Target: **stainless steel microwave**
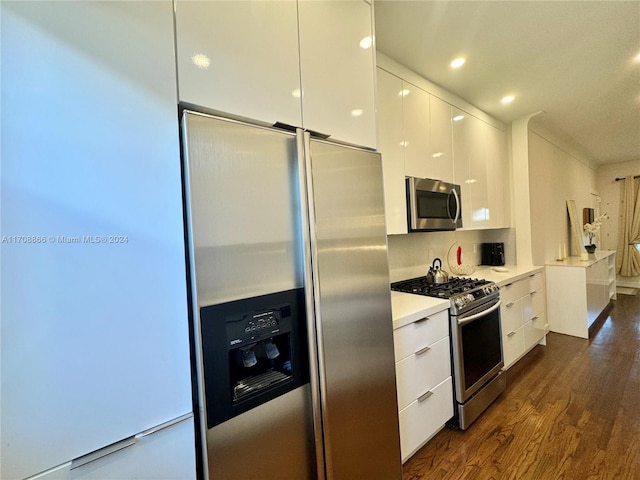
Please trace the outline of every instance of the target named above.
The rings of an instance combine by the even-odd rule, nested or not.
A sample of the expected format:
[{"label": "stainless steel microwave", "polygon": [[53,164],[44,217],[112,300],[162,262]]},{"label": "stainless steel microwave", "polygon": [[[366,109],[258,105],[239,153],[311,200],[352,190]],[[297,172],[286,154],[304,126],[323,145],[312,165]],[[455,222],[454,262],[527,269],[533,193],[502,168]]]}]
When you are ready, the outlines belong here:
[{"label": "stainless steel microwave", "polygon": [[452,184],[437,180],[406,177],[408,225],[409,231],[439,231],[454,230],[462,227],[461,196],[461,190],[459,185]]}]

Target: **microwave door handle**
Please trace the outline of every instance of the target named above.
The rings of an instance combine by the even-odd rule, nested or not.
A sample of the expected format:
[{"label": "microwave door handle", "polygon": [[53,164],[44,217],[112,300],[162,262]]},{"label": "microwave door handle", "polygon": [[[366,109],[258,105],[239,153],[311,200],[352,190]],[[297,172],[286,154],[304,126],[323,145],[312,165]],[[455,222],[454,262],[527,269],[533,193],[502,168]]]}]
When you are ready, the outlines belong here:
[{"label": "microwave door handle", "polygon": [[460,203],[458,194],[455,188],[454,187],[451,191],[455,199],[456,205],[456,211],[455,218],[452,220],[454,224],[457,224],[460,214]]}]

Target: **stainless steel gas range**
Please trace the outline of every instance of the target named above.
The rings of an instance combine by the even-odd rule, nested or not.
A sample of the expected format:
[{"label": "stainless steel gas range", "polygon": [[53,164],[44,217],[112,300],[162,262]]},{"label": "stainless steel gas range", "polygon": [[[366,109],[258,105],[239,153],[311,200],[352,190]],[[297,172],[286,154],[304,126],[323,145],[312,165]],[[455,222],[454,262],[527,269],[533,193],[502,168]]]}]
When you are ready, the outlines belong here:
[{"label": "stainless steel gas range", "polygon": [[460,277],[451,277],[447,282],[438,284],[428,283],[426,276],[392,283],[390,288],[394,291],[450,299],[449,317],[454,387],[454,417],[452,425],[464,430],[506,389],[506,380],[502,369],[504,365],[501,340],[502,336],[500,323],[500,289],[495,283],[485,280]]}]

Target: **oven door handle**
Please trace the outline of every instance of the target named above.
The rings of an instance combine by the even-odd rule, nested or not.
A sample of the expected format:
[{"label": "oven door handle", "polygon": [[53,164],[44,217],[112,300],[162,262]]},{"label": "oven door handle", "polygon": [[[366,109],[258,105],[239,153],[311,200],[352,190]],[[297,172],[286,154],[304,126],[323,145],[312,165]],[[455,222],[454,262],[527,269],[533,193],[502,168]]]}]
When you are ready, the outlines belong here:
[{"label": "oven door handle", "polygon": [[462,319],[458,320],[458,325],[463,325],[469,323],[478,319],[493,311],[497,310],[501,305],[501,300],[498,300],[494,305],[489,308],[478,313]]}]

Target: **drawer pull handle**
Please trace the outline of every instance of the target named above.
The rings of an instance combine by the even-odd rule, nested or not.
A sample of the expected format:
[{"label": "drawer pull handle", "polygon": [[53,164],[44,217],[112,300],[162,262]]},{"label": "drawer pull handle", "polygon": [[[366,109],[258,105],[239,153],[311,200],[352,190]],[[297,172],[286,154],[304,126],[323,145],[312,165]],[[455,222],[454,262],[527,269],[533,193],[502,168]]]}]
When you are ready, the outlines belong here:
[{"label": "drawer pull handle", "polygon": [[535,316],[530,320],[534,321],[538,319],[540,317],[536,316]]},{"label": "drawer pull handle", "polygon": [[414,323],[418,324],[416,323],[421,323],[426,321],[429,320],[429,317],[426,317],[419,319],[414,322]]},{"label": "drawer pull handle", "polygon": [[510,283],[503,286],[506,288],[508,288],[512,286],[512,283]]},{"label": "drawer pull handle", "polygon": [[417,398],[418,401],[421,402],[425,401],[427,399],[434,394],[433,393],[432,391],[428,391],[426,392]]},{"label": "drawer pull handle", "polygon": [[431,349],[429,348],[431,347],[427,346],[425,347],[424,347],[415,352],[414,352],[416,356],[420,355],[424,353],[425,353]]},{"label": "drawer pull handle", "polygon": [[535,290],[529,293],[532,295],[539,293],[537,292],[539,291]]},{"label": "drawer pull handle", "polygon": [[510,338],[511,337],[517,333],[514,331],[511,332],[506,336]]},{"label": "drawer pull handle", "polygon": [[509,303],[505,306],[508,308],[512,307],[514,304],[514,302],[510,302],[512,303]]}]

